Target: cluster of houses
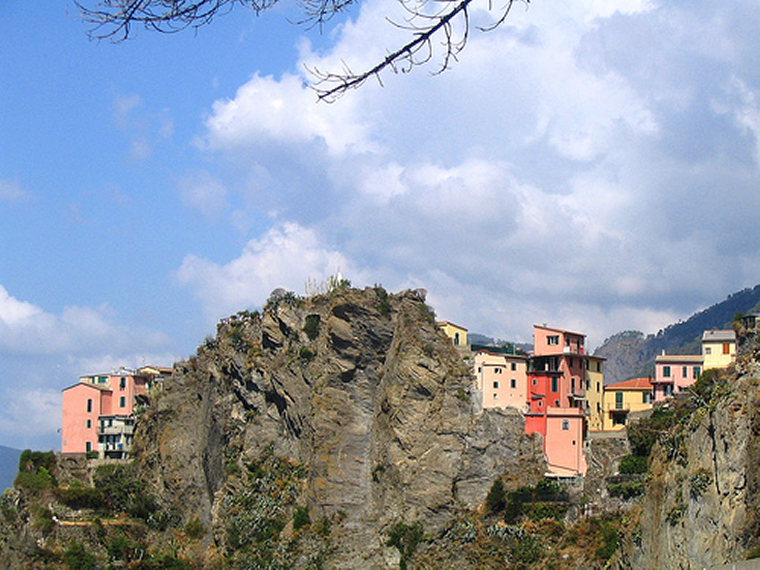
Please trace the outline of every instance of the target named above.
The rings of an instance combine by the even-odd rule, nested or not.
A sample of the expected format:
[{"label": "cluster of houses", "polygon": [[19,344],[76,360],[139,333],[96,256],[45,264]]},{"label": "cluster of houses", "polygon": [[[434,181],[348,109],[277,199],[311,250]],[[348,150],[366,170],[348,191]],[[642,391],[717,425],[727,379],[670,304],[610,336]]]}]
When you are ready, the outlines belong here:
[{"label": "cluster of houses", "polygon": [[171,374],[172,368],[156,366],[145,366],[135,370],[123,367],[113,372],[81,376],[78,383],[63,389],[62,453],[86,454],[91,457],[118,459],[127,458],[131,448],[137,412],[140,406],[145,404],[149,390],[160,383]]},{"label": "cluster of houses", "polygon": [[524,414],[526,433],[539,433],[543,436],[544,450],[550,473],[556,476],[576,476],[586,474],[585,443],[592,433],[622,431],[631,420],[647,414],[655,402],[662,402],[691,386],[705,369],[727,367],[736,357],[736,335],[733,330],[708,330],[703,333],[701,355],[660,355],[656,357],[654,378],[636,378],[604,386],[604,358],[587,354],[584,334],[542,325],[534,325],[534,346],[531,354],[520,354],[510,346],[503,348],[468,344],[468,329],[444,320],[437,324],[471,363],[475,380],[474,393],[477,408],[516,408]]},{"label": "cluster of houses", "polygon": [[[550,473],[557,476],[585,475],[587,468],[585,446],[590,434],[623,430],[632,419],[647,414],[655,402],[662,402],[691,386],[704,370],[726,367],[736,358],[736,336],[733,330],[708,330],[703,333],[701,355],[660,355],[656,357],[654,378],[637,378],[605,386],[604,375],[605,358],[587,354],[585,334],[534,324],[533,351],[527,354],[509,345],[505,347],[470,345],[466,328],[444,320],[437,324],[471,363],[474,377],[473,394],[477,408],[516,408],[524,415],[526,433],[542,433],[545,453]],[[139,406],[145,403],[149,389],[161,383],[172,371],[171,367],[145,366],[136,370],[124,368],[111,372],[80,377],[79,382],[63,390],[62,452],[82,454],[102,458],[123,459],[129,456]]]}]

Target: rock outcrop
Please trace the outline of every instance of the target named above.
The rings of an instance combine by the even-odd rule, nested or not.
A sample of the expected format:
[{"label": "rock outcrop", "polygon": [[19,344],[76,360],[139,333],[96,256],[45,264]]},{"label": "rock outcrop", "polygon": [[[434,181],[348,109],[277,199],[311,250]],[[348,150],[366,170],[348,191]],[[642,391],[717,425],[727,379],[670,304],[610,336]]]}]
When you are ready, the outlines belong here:
[{"label": "rock outcrop", "polygon": [[633,516],[620,561],[620,567],[649,568],[695,568],[712,567],[743,560],[749,551],[760,544],[760,431],[760,350],[739,357],[736,367],[724,372],[714,385],[699,386],[690,408],[672,428],[660,438],[660,442],[654,449],[646,493]]},{"label": "rock outcrop", "polygon": [[196,518],[213,531],[214,541],[222,551],[230,545],[230,503],[252,482],[251,465],[261,466],[261,457],[276,457],[298,467],[297,487],[285,502],[293,508],[306,507],[311,520],[331,520],[333,537],[340,537],[340,548],[329,554],[330,564],[340,567],[387,567],[398,555],[386,545],[388,527],[396,522],[421,523],[427,533],[442,528],[458,511],[478,507],[499,474],[518,484],[532,484],[545,470],[540,439],[524,435],[524,420],[518,412],[474,413],[470,402],[471,377],[467,363],[435,325],[434,316],[418,291],[389,295],[379,287],[362,290],[341,289],[306,300],[279,293],[260,314],[242,313],[219,324],[217,337],[200,348],[197,355],[176,366],[174,376],[140,422],[134,453],[144,473],[168,510],[185,522]]}]

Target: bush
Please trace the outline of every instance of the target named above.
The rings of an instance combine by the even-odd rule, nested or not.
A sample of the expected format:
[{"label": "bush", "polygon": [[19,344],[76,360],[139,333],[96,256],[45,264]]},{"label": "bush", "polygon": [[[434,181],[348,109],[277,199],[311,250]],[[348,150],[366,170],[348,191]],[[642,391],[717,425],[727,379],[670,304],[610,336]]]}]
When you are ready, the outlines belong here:
[{"label": "bush", "polygon": [[121,464],[119,465],[104,465],[97,468],[94,477],[95,485],[102,493],[106,500],[106,504],[113,510],[119,512],[125,512],[131,516],[142,519],[149,523],[156,523],[161,525],[165,518],[159,517],[157,500],[148,492],[146,483],[137,476],[134,466],[130,464]]},{"label": "bush", "polygon": [[57,484],[53,475],[56,469],[56,462],[55,455],[52,451],[48,452],[38,452],[27,449],[22,452],[19,459],[19,471],[13,485],[33,492],[39,492],[53,487]]},{"label": "bush", "polygon": [[649,418],[644,418],[639,421],[628,426],[627,431],[627,435],[634,455],[642,457],[649,457],[652,447],[665,432],[674,425],[677,420],[673,408],[655,408]]},{"label": "bush", "polygon": [[316,352],[309,349],[308,347],[302,346],[299,350],[299,358],[309,361],[316,357]]},{"label": "bush", "polygon": [[621,460],[619,467],[619,472],[622,474],[639,474],[646,473],[648,469],[648,458],[644,456],[628,455]]},{"label": "bush", "polygon": [[318,336],[320,327],[320,323],[321,319],[319,315],[315,314],[306,316],[305,323],[303,330],[307,336],[311,340],[315,340]]},{"label": "bush", "polygon": [[608,490],[611,496],[615,497],[619,497],[626,500],[642,495],[644,492],[644,486],[642,481],[625,481],[617,483],[612,483],[608,486]]},{"label": "bush", "polygon": [[185,525],[184,529],[185,535],[192,539],[198,539],[202,538],[205,534],[205,528],[197,516]]},{"label": "bush", "polygon": [[62,556],[64,564],[71,570],[93,570],[97,567],[96,564],[97,561],[94,555],[86,550],[82,544],[78,542],[73,542],[67,547]]},{"label": "bush", "polygon": [[296,531],[301,528],[310,524],[310,519],[309,514],[308,507],[304,506],[298,506],[295,510],[293,517],[293,527]]},{"label": "bush", "polygon": [[104,507],[106,503],[103,493],[100,489],[80,487],[74,487],[70,488],[57,488],[55,491],[56,498],[62,503],[73,509],[77,510],[86,508],[95,509]]},{"label": "bush", "polygon": [[424,536],[423,527],[419,522],[409,525],[402,522],[398,522],[391,527],[388,537],[387,545],[396,547],[400,554],[400,570],[406,570],[409,560]]},{"label": "bush", "polygon": [[486,498],[486,502],[487,512],[493,514],[502,511],[506,506],[506,492],[501,478],[499,477],[494,482]]}]

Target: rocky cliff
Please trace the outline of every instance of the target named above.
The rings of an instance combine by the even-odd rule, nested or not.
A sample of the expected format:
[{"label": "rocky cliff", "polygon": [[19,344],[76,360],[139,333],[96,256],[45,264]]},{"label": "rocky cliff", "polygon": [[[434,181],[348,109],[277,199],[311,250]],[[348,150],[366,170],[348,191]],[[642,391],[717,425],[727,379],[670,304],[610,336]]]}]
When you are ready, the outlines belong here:
[{"label": "rocky cliff", "polygon": [[696,386],[692,397],[676,403],[672,411],[672,420],[660,436],[650,461],[650,473],[645,496],[631,517],[620,563],[621,568],[695,568],[712,567],[745,559],[760,543],[760,362],[760,348],[755,344],[740,356],[735,367],[721,373],[702,378]]},{"label": "rocky cliff", "polygon": [[[286,527],[297,510],[313,521],[329,521],[332,550],[315,547],[287,550],[293,528],[283,528],[283,542],[271,547],[271,556],[285,563],[303,563],[308,557],[326,557],[336,567],[386,567],[397,561],[398,551],[386,545],[388,528],[395,523],[421,523],[426,532],[435,532],[460,511],[480,505],[497,475],[522,483],[532,483],[544,470],[540,439],[523,435],[524,421],[517,412],[474,413],[470,398],[470,372],[462,357],[435,325],[434,316],[420,292],[409,291],[394,296],[377,287],[360,290],[344,288],[306,300],[283,292],[276,293],[261,313],[243,313],[224,321],[195,357],[176,366],[176,373],[141,420],[134,451],[141,471],[162,498],[163,506],[183,523],[197,519],[208,529],[220,553],[244,564],[247,553],[255,560],[255,545],[239,536],[245,528],[271,524]],[[277,501],[277,505],[259,504],[262,490]],[[287,490],[273,488],[269,470],[275,473]]]}]

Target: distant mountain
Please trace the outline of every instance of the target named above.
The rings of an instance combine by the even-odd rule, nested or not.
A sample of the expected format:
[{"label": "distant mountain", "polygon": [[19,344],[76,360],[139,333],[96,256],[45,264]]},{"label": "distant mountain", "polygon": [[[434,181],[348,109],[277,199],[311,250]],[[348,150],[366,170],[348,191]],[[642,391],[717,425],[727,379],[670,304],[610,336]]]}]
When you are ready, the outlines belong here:
[{"label": "distant mountain", "polygon": [[5,489],[12,487],[13,483],[18,471],[18,464],[21,451],[10,447],[0,446],[0,494],[5,491]]},{"label": "distant mountain", "polygon": [[468,334],[468,338],[471,345],[491,346],[500,347],[510,344],[517,348],[527,352],[533,349],[533,345],[529,343],[517,343],[500,339],[498,339],[481,334],[472,332]]},{"label": "distant mountain", "polygon": [[734,316],[738,313],[746,313],[756,309],[760,304],[760,285],[740,291],[728,296],[725,300],[695,314],[688,319],[671,325],[655,334],[645,335],[639,331],[623,331],[608,338],[593,354],[607,358],[605,377],[607,383],[653,374],[655,356],[663,350],[670,354],[698,354],[700,350],[700,342],[703,331],[709,329],[731,328]]}]

